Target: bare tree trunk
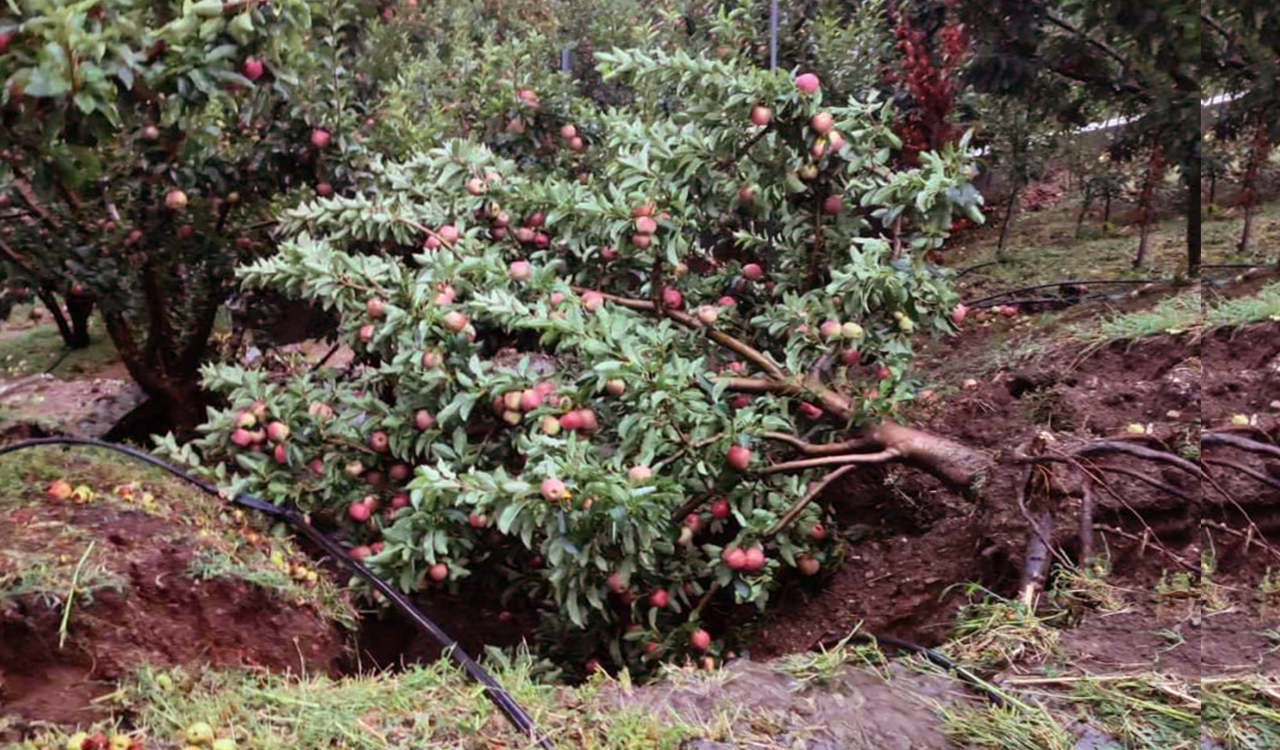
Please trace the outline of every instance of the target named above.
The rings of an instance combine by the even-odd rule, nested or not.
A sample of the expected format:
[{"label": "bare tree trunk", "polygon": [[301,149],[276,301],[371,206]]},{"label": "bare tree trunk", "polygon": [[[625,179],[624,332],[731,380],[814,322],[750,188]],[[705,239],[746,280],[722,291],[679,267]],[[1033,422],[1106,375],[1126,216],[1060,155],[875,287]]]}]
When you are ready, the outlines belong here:
[{"label": "bare tree trunk", "polygon": [[1104,205],[1103,224],[1105,225],[1110,223],[1110,218],[1112,202],[1112,194],[1109,190],[1106,195]]},{"label": "bare tree trunk", "polygon": [[1200,277],[1202,260],[1201,217],[1199,200],[1201,194],[1202,178],[1198,161],[1188,169],[1186,202],[1187,218],[1185,235],[1187,247],[1188,278],[1195,279]]},{"label": "bare tree trunk", "polygon": [[1154,213],[1153,207],[1155,190],[1164,173],[1164,163],[1161,145],[1157,144],[1153,149],[1139,204],[1139,211],[1141,224],[1140,241],[1137,253],[1133,262],[1133,268],[1140,268],[1145,264],[1149,242],[1150,231]]},{"label": "bare tree trunk", "polygon": [[1081,236],[1083,225],[1092,203],[1093,197],[1092,192],[1086,185],[1084,198],[1080,212],[1077,218],[1075,233],[1076,239]]},{"label": "bare tree trunk", "polygon": [[1252,228],[1255,213],[1257,180],[1260,168],[1270,150],[1270,145],[1265,122],[1260,121],[1256,127],[1255,135],[1248,166],[1244,176],[1244,186],[1243,195],[1245,212],[1244,217],[1244,227],[1237,248],[1238,253],[1246,254],[1250,252]]},{"label": "bare tree trunk", "polygon": [[998,260],[1002,262],[1007,260],[1005,250],[1007,238],[1012,219],[1018,207],[1018,199],[1021,191],[1025,183],[1020,180],[1014,187],[1008,202],[1006,213],[1004,218],[998,243],[996,255]]}]

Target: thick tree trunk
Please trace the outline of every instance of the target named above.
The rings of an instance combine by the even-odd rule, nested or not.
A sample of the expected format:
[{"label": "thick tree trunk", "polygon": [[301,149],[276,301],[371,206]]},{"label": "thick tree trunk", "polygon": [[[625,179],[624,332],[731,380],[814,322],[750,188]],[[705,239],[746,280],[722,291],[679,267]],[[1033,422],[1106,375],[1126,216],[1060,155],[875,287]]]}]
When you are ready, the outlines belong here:
[{"label": "thick tree trunk", "polygon": [[88,347],[90,343],[88,327],[95,303],[93,296],[73,291],[66,296],[67,308],[71,325],[71,340],[68,345],[72,348],[79,349]]}]

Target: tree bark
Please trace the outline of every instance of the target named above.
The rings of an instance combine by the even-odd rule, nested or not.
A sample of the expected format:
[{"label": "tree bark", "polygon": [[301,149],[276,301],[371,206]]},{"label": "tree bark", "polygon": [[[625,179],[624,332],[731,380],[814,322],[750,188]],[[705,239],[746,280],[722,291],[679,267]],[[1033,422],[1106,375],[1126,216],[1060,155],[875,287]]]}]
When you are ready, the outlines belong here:
[{"label": "tree bark", "polygon": [[1200,278],[1202,260],[1200,199],[1202,178],[1198,162],[1188,170],[1187,181],[1186,209],[1187,213],[1186,232],[1187,254],[1187,272],[1190,279]]},{"label": "tree bark", "polygon": [[93,297],[87,294],[77,292],[73,289],[66,297],[66,303],[71,325],[71,340],[68,345],[76,350],[89,347],[90,341],[88,327],[95,304]]},{"label": "tree bark", "polygon": [[1244,177],[1244,184],[1243,188],[1245,213],[1243,230],[1236,250],[1242,254],[1250,253],[1251,236],[1256,204],[1256,189],[1258,176],[1261,166],[1270,150],[1270,143],[1265,122],[1260,121],[1257,125],[1248,165]]},{"label": "tree bark", "polygon": [[1005,249],[1008,233],[1012,219],[1017,210],[1019,194],[1026,182],[1020,180],[1014,187],[1011,195],[1003,222],[996,252],[997,259],[1002,262],[1006,260]]},{"label": "tree bark", "polygon": [[1077,218],[1075,233],[1076,239],[1080,238],[1082,231],[1084,222],[1091,207],[1093,199],[1092,192],[1086,183],[1081,210]]},{"label": "tree bark", "polygon": [[1139,209],[1141,225],[1139,246],[1133,264],[1133,268],[1141,268],[1146,261],[1151,226],[1154,215],[1153,207],[1155,190],[1164,172],[1164,165],[1162,147],[1158,144],[1153,148],[1145,181],[1141,195]]}]

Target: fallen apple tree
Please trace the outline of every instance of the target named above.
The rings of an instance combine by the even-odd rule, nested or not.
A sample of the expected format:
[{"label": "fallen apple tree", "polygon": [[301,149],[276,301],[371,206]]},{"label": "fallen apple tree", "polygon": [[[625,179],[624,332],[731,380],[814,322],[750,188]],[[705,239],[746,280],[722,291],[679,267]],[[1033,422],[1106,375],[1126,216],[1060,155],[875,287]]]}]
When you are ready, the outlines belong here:
[{"label": "fallen apple tree", "polygon": [[[306,299],[337,312],[356,360],[348,367],[273,371],[225,366],[205,367],[205,386],[224,395],[231,408],[212,413],[201,440],[163,448],[237,490],[298,506],[346,526],[353,552],[402,588],[494,592],[502,609],[537,608],[539,643],[566,665],[608,661],[640,671],[671,656],[714,656],[734,645],[710,610],[732,603],[765,606],[771,592],[793,576],[815,576],[841,557],[819,494],[861,464],[897,462],[916,466],[961,491],[981,486],[988,460],[968,447],[896,422],[899,405],[915,398],[910,372],[915,336],[952,330],[964,317],[945,275],[923,258],[944,240],[956,212],[980,220],[980,197],[968,184],[967,139],[941,153],[923,152],[918,167],[900,166],[891,108],[875,100],[825,106],[817,75],[790,76],[688,54],[623,51],[596,54],[606,80],[629,87],[635,103],[606,111],[571,95],[560,79],[503,60],[512,51],[495,43],[473,52],[481,62],[452,79],[407,80],[404,92],[432,92],[422,103],[400,102],[406,120],[382,125],[409,129],[443,86],[485,92],[437,147],[403,158],[373,154],[353,190],[290,207],[279,217],[277,254],[240,268],[243,284]],[[495,81],[495,70],[524,70]]]}]

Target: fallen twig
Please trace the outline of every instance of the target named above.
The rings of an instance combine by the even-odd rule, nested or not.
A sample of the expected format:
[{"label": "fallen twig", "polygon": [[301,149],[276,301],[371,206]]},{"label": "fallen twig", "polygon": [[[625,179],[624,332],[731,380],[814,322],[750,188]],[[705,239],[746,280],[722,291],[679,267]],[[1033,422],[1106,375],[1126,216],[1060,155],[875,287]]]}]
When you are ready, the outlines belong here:
[{"label": "fallen twig", "polygon": [[810,487],[803,497],[794,504],[775,525],[768,529],[764,535],[765,540],[771,538],[791,524],[808,505],[815,498],[828,486],[841,476],[853,470],[856,466],[846,465],[832,471]]}]

